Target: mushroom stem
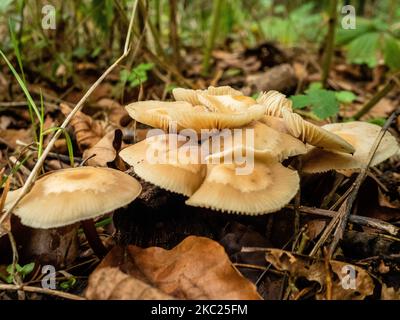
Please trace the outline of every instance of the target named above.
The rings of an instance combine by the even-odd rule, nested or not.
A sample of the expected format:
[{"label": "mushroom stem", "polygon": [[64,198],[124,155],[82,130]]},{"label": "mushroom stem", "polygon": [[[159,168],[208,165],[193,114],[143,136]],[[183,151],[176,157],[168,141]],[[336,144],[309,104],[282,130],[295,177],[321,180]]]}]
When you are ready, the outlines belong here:
[{"label": "mushroom stem", "polygon": [[97,232],[93,219],[89,219],[87,220],[81,221],[82,226],[87,240],[90,246],[93,250],[96,255],[100,258],[102,258],[106,255],[107,251],[107,250],[100,239],[97,233]]}]

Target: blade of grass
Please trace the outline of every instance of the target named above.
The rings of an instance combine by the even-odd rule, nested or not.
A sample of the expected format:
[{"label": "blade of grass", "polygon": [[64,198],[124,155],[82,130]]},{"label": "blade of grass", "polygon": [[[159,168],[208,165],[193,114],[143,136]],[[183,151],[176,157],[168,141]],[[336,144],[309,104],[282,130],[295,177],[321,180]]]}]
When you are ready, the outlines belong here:
[{"label": "blade of grass", "polygon": [[28,101],[32,107],[36,115],[40,122],[40,113],[27,88],[24,81],[21,78],[18,73],[10,62],[5,55],[1,49],[0,50],[0,54],[12,72],[17,81],[24,93]]},{"label": "blade of grass", "polygon": [[74,157],[72,140],[70,136],[67,131],[63,128],[59,127],[53,127],[48,129],[43,132],[43,136],[51,133],[58,130],[61,130],[64,135],[66,140],[69,157],[70,163],[71,166],[74,167]]}]

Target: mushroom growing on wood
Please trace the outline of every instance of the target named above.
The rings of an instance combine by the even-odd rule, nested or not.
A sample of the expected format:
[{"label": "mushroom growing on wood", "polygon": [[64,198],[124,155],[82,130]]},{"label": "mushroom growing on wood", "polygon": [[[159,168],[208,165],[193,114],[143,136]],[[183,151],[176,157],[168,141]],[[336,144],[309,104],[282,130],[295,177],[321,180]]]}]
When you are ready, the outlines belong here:
[{"label": "mushroom growing on wood", "polygon": [[[29,227],[41,229],[60,228],[81,222],[88,241],[95,253],[100,257],[104,255],[106,251],[97,233],[92,219],[103,215],[132,202],[141,193],[141,186],[137,180],[118,170],[108,168],[86,167],[79,167],[59,170],[45,175],[37,180],[31,190],[18,204],[12,213],[20,218],[22,224]],[[6,207],[11,204],[21,191],[21,188],[9,193]]]},{"label": "mushroom growing on wood", "polygon": [[[303,157],[303,171],[307,173],[312,173],[325,172],[331,170],[345,170],[360,169],[367,164],[369,157],[369,153],[375,140],[381,129],[378,125],[365,122],[357,121],[353,122],[329,124],[323,126],[322,128],[339,136],[345,140],[353,146],[355,150],[353,155],[338,152],[323,150],[316,148],[311,148]],[[394,137],[388,132],[386,132],[379,146],[376,151],[371,163],[372,167],[384,161],[394,155],[399,151],[399,146]]]},{"label": "mushroom growing on wood", "polygon": [[192,195],[202,182],[205,176],[206,170],[206,165],[201,163],[200,158],[201,154],[200,149],[197,143],[193,144],[188,144],[187,137],[181,135],[171,134],[163,134],[148,138],[124,149],[119,153],[120,157],[126,162],[133,167],[136,174],[144,180],[169,191],[188,196]]}]

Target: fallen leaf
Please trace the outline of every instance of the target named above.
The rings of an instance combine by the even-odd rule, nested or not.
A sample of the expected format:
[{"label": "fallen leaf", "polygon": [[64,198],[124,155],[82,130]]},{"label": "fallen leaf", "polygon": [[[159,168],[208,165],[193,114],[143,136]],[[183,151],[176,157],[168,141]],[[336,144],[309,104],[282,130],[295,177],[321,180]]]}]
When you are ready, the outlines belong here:
[{"label": "fallen leaf", "polygon": [[119,160],[118,153],[120,151],[122,143],[122,134],[121,130],[117,129],[108,133],[91,148],[87,149],[83,153],[83,158],[87,159],[87,164],[91,166],[114,167],[116,166],[112,164],[114,161],[118,162],[122,162]]},{"label": "fallen leaf", "polygon": [[311,241],[317,238],[324,229],[326,225],[326,221],[321,219],[316,219],[308,222],[307,223],[307,229],[306,231],[307,235]]},{"label": "fallen leaf", "polygon": [[[82,152],[88,148],[92,147],[105,135],[106,131],[106,127],[102,122],[93,120],[91,117],[79,111],[72,119],[70,123],[74,130],[79,149]],[[60,106],[62,112],[66,117],[72,110],[68,105],[61,103]]]},{"label": "fallen leaf", "polygon": [[32,131],[29,129],[7,129],[5,130],[0,130],[0,143],[4,143],[5,144],[10,148],[14,150],[18,147],[17,140],[21,141],[27,144],[31,143],[32,141]]},{"label": "fallen leaf", "polygon": [[[343,262],[334,260],[330,260],[329,262],[332,273],[331,277],[332,281],[332,300],[361,300],[373,293],[374,285],[373,281],[366,271],[359,267]],[[322,300],[326,298],[326,283],[327,275],[324,261],[320,260],[314,260],[306,256],[295,255],[290,252],[278,249],[268,249],[266,255],[266,260],[274,266],[278,271],[288,271],[291,276],[298,278],[305,278],[310,281],[316,281],[321,286],[321,290],[316,295],[317,300]],[[345,268],[353,268],[355,271],[355,288],[344,286],[343,283],[347,281],[348,273]]]},{"label": "fallen leaf", "polygon": [[86,298],[92,300],[169,300],[174,298],[172,297],[146,283],[123,272],[118,267],[102,267],[104,268],[97,269],[92,273],[89,279],[89,285],[85,293]]},{"label": "fallen leaf", "polygon": [[381,300],[400,300],[400,290],[394,290],[396,289],[392,287],[388,287],[384,284],[382,285],[381,296]]},{"label": "fallen leaf", "polygon": [[127,125],[132,121],[132,119],[129,115],[125,108],[117,102],[111,99],[107,98],[104,98],[99,100],[96,104],[101,108],[105,110],[108,114],[109,119],[111,123],[117,126],[125,127]]},{"label": "fallen leaf", "polygon": [[[246,279],[234,268],[222,246],[210,239],[196,236],[189,236],[170,251],[159,247],[152,247],[144,249],[134,246],[129,246],[124,249],[115,246],[95,271],[107,267],[119,267],[121,271],[136,279],[143,281],[169,295],[179,299],[220,299],[229,300],[240,299],[249,300],[253,299],[257,300],[261,299],[254,285]],[[87,292],[91,293],[96,285],[90,277]],[[116,290],[115,286],[109,285],[112,290]],[[112,295],[111,291],[103,295]],[[108,278],[104,282],[113,280]]]}]

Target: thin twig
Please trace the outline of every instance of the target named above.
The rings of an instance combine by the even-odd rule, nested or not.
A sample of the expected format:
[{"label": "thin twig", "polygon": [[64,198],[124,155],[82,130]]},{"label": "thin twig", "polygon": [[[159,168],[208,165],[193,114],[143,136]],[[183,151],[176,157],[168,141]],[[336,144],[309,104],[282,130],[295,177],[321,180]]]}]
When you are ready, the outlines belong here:
[{"label": "thin twig", "polygon": [[[356,224],[363,226],[369,227],[383,231],[388,233],[394,236],[398,236],[400,233],[400,229],[394,225],[384,221],[378,219],[367,217],[356,215],[349,215],[349,221]],[[333,218],[337,215],[336,211],[310,207],[304,206],[300,206],[299,209],[301,213],[305,214],[309,214],[326,217]],[[287,208],[294,209],[294,206],[290,205],[286,205]]]},{"label": "thin twig", "polygon": [[20,285],[4,284],[0,284],[0,290],[9,290],[29,292],[39,293],[51,295],[71,300],[86,300],[85,298],[80,296],[64,292],[51,289],[37,287],[31,286]]},{"label": "thin twig", "polygon": [[[20,194],[14,202],[3,215],[0,219],[0,225],[15,208],[22,199],[29,191],[35,181],[40,170],[47,156],[53,147],[56,141],[75,115],[79,112],[88,98],[92,93],[98,86],[106,77],[128,54],[130,50],[130,45],[129,47],[131,31],[129,30],[127,35],[123,54],[107,69],[89,89],[82,98],[68,115],[58,130],[54,134],[50,141],[35,165],[22,188]],[[135,15],[136,7],[138,0],[136,0],[133,6],[132,11],[130,26],[134,25],[133,24],[133,19]]]},{"label": "thin twig", "polygon": [[343,210],[339,210],[341,214],[339,217],[339,221],[337,225],[331,245],[330,244],[329,255],[331,256],[336,248],[338,243],[343,236],[344,231],[346,227],[354,202],[358,194],[358,192],[362,183],[365,179],[375,154],[386,132],[391,124],[397,117],[400,113],[400,106],[387,120],[377,136],[371,149],[369,155],[368,161],[365,167],[361,169],[361,171],[357,177],[356,181],[354,183],[354,187],[352,191],[347,199],[342,206],[343,206]]}]

